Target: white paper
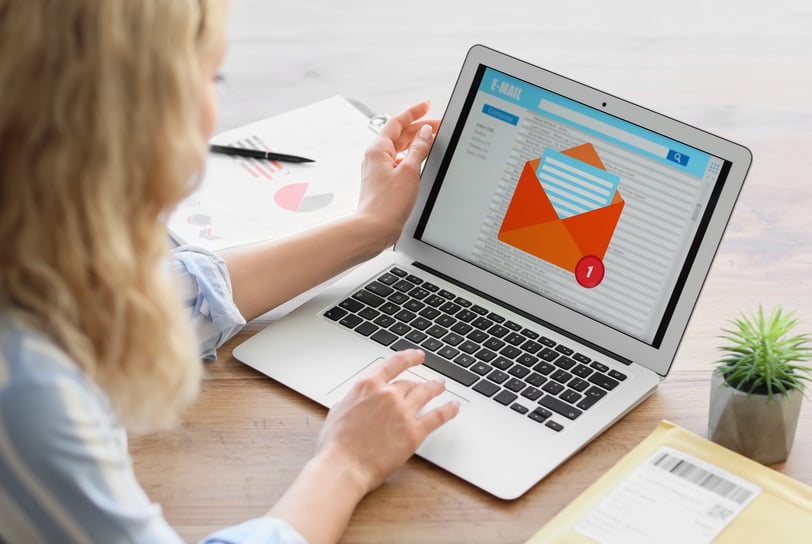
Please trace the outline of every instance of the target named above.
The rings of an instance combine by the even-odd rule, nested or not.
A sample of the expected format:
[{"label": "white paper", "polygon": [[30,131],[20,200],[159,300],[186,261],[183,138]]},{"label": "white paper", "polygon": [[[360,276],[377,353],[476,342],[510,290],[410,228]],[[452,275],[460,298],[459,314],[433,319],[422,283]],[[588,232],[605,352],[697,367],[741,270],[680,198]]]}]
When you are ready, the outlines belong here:
[{"label": "white paper", "polygon": [[602,544],[681,544],[686,543],[699,544],[710,543],[750,504],[761,491],[760,487],[711,464],[669,447],[662,447],[655,454],[628,476],[578,522],[575,531]]},{"label": "white paper", "polygon": [[182,202],[170,218],[168,224],[170,234],[178,243],[195,245],[214,250],[282,237],[346,214],[355,209],[358,201],[363,153],[375,136],[367,117],[343,97],[336,96],[326,100],[230,131],[217,135],[211,143],[265,149],[312,158],[317,162],[302,164],[273,162],[215,154],[210,154],[206,162],[204,178],[200,189]]}]

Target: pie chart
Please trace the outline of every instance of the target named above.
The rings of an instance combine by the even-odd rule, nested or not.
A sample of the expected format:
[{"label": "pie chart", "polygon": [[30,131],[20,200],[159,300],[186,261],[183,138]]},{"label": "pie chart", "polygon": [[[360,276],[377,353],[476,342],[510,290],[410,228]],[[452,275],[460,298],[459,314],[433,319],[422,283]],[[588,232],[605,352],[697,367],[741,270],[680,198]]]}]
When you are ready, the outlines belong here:
[{"label": "pie chart", "polygon": [[330,204],[334,197],[333,193],[319,193],[311,194],[309,183],[293,183],[285,186],[276,191],[273,198],[276,204],[283,209],[293,212],[306,212],[315,211],[323,208]]}]

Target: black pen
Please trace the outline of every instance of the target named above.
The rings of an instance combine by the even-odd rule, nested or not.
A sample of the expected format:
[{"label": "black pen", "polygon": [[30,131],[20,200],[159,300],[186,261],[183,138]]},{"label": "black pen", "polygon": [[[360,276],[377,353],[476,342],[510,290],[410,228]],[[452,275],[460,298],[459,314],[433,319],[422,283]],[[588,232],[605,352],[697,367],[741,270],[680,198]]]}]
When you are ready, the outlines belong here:
[{"label": "black pen", "polygon": [[254,158],[256,159],[273,160],[285,162],[297,163],[316,162],[312,159],[295,155],[245,148],[210,144],[210,150],[211,152],[229,155]]}]

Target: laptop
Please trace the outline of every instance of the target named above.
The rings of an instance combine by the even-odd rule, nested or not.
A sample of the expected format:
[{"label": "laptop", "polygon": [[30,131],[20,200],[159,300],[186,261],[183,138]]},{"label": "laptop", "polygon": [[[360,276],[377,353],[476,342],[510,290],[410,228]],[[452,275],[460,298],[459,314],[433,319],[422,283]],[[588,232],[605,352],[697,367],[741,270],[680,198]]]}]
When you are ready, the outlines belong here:
[{"label": "laptop", "polygon": [[499,498],[516,499],[647,397],[667,375],[751,163],[747,148],[479,44],[468,51],[424,168],[417,203],[394,248],[357,267],[291,313],[234,349],[235,358],[328,408],[393,351],[418,346],[426,352],[426,363],[405,372],[412,380],[446,379],[446,389],[428,408],[456,398],[461,404],[458,416],[428,437],[416,454]]}]

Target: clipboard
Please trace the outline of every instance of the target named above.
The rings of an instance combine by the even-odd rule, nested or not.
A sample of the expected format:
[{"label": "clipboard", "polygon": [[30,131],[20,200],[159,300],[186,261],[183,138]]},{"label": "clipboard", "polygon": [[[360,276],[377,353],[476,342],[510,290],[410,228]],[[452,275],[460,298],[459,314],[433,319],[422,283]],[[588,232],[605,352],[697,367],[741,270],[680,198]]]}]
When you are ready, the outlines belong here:
[{"label": "clipboard", "polygon": [[300,164],[209,154],[199,188],[179,204],[167,222],[169,235],[177,245],[192,245],[214,251],[284,237],[350,213],[356,209],[360,191],[361,165],[363,153],[390,116],[375,113],[360,101],[337,95],[327,99],[219,134],[212,138],[212,143],[300,154],[314,158],[314,163]]}]

